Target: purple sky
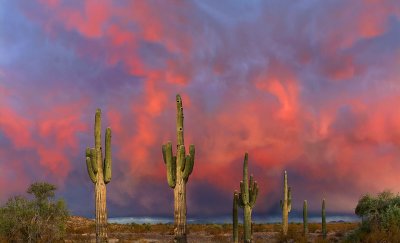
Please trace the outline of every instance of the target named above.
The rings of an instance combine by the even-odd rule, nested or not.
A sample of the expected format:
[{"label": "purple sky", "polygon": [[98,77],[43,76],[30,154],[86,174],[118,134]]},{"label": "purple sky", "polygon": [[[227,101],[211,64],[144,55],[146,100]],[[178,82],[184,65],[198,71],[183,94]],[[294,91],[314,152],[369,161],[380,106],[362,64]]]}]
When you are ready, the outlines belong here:
[{"label": "purple sky", "polygon": [[23,194],[31,182],[43,180],[56,184],[73,214],[93,216],[93,187],[86,171],[84,153],[86,147],[94,145],[93,136],[94,114],[97,107],[103,110],[103,128],[110,126],[113,131],[113,179],[108,185],[108,216],[160,215],[171,216],[173,211],[173,193],[167,184],[165,167],[161,155],[161,144],[168,140],[175,142],[175,94],[180,93],[183,97],[186,143],[196,144],[195,169],[188,182],[188,215],[219,215],[231,213],[232,192],[239,188],[244,152],[249,151],[249,169],[258,181],[260,192],[254,212],[259,214],[276,213],[282,192],[283,171],[287,170],[293,194],[293,210],[301,210],[303,200],[308,199],[310,210],[318,213],[322,197],[327,198],[327,208],[330,213],[352,213],[359,197],[366,192],[374,193],[386,189],[399,192],[400,148],[400,114],[396,108],[400,101],[400,2],[396,0],[343,0],[215,1],[211,0],[183,1],[68,1],[64,0],[0,1],[0,202],[4,203],[12,195]]}]

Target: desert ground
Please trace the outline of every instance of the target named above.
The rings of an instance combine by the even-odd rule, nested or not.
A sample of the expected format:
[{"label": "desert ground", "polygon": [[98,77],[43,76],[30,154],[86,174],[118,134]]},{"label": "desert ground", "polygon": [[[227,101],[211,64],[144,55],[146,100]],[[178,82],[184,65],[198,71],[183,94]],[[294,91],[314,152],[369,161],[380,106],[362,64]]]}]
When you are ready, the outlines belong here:
[{"label": "desert ground", "polygon": [[[109,224],[108,228],[109,234],[109,242],[120,242],[161,243],[173,242],[173,225],[169,224]],[[317,223],[309,223],[309,233],[307,238],[302,236],[302,223],[289,223],[288,242],[341,242],[348,233],[357,228],[358,223],[338,222],[329,222],[327,226],[328,236],[324,241],[321,236],[321,225]],[[232,225],[228,224],[190,224],[188,227],[188,242],[198,243],[225,242],[231,242],[232,233]],[[65,238],[65,242],[95,242],[95,225],[93,220],[85,218],[73,216],[68,222],[67,234]],[[262,242],[282,242],[282,237],[280,233],[280,224],[254,224],[253,237],[255,243]],[[239,234],[240,236],[243,228],[239,228]]]}]

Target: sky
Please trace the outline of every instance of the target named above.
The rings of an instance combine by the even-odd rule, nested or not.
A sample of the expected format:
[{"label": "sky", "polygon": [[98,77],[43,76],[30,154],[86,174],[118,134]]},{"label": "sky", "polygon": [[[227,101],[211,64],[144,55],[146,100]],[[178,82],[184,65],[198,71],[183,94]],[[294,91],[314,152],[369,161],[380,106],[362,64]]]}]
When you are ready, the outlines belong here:
[{"label": "sky", "polygon": [[310,212],[319,212],[322,198],[326,199],[327,211],[332,214],[352,214],[360,195],[387,190],[400,192],[400,110],[396,109],[400,101],[400,2],[396,0],[298,0],[246,0],[198,0],[100,1],[56,0],[14,1],[0,0],[0,203],[5,203],[10,196],[24,194],[27,187],[35,181],[46,181],[57,185],[59,196],[65,199],[72,214],[94,217],[94,186],[88,177],[85,162],[85,148],[94,146],[93,126],[96,107],[102,109],[103,129],[112,128],[113,177],[107,188],[108,217],[131,216],[173,216],[173,191],[168,187],[165,166],[162,160],[161,145],[170,139],[176,145],[175,120],[176,114],[175,95],[182,95],[185,118],[185,142],[196,146],[195,166],[187,185],[188,216],[211,216],[231,214],[233,190],[239,190],[244,153],[249,152],[249,172],[254,174],[260,189],[254,213],[265,216],[279,214],[279,201],[283,193],[283,172],[287,169],[289,184],[292,188],[293,211],[301,211],[303,200],[308,200]]}]

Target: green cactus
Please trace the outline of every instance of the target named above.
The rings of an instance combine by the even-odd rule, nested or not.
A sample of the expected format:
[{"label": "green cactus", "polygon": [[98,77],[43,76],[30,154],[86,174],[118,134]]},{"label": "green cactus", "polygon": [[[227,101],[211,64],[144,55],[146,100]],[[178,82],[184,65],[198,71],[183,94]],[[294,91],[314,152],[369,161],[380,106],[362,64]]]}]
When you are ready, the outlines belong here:
[{"label": "green cactus", "polygon": [[326,239],[327,235],[326,220],[325,205],[325,199],[323,199],[322,202],[322,231],[323,239]]},{"label": "green cactus", "polygon": [[238,210],[239,196],[236,190],[233,195],[233,230],[233,241],[234,243],[238,243]]},{"label": "green cactus", "polygon": [[305,236],[308,234],[308,211],[307,200],[304,200],[303,207],[303,232]]},{"label": "green cactus", "polygon": [[95,138],[95,148],[86,148],[86,161],[87,169],[89,176],[91,180],[95,185],[95,194],[96,228],[96,242],[98,243],[107,242],[107,220],[106,197],[106,186],[111,180],[111,167],[112,163],[111,156],[111,129],[107,127],[105,134],[105,150],[104,161],[101,145],[101,110],[97,108],[95,116],[95,126],[94,130]]},{"label": "green cactus", "polygon": [[186,243],[187,239],[186,226],[187,228],[186,219],[187,212],[186,201],[186,184],[193,170],[194,165],[195,149],[194,145],[189,145],[189,154],[186,155],[184,141],[184,129],[183,122],[184,118],[182,100],[179,94],[176,95],[177,109],[177,153],[174,157],[172,150],[172,143],[169,141],[165,144],[162,147],[163,160],[167,168],[167,181],[169,186],[174,189],[174,209],[175,233],[174,242]]},{"label": "green cactus", "polygon": [[246,152],[245,154],[243,168],[243,181],[240,182],[239,205],[243,209],[244,213],[244,243],[252,242],[252,228],[251,230],[252,225],[251,214],[257,198],[258,192],[258,187],[257,182],[253,180],[253,175],[250,176],[250,181],[248,178],[248,153]]},{"label": "green cactus", "polygon": [[284,175],[284,197],[283,201],[281,200],[280,199],[280,204],[282,212],[282,231],[284,236],[287,236],[288,228],[288,214],[291,210],[291,189],[292,188],[288,187],[287,178],[287,173],[285,170]]}]

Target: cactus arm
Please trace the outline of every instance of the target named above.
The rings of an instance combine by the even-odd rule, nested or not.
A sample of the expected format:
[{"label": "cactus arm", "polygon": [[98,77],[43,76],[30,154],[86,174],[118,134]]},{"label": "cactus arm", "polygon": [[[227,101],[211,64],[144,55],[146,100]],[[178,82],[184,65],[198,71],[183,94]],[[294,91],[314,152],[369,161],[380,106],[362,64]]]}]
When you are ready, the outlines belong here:
[{"label": "cactus arm", "polygon": [[178,148],[177,155],[177,164],[179,169],[183,172],[185,168],[186,157],[185,154],[185,147],[184,145],[180,145]]},{"label": "cactus arm", "polygon": [[256,202],[256,201],[258,194],[258,186],[257,182],[254,182],[253,185],[253,189],[251,190],[250,197],[250,201],[249,203],[251,208],[253,208]]},{"label": "cactus arm", "polygon": [[190,145],[189,148],[189,155],[186,156],[185,165],[183,176],[185,180],[186,182],[187,180],[191,174],[193,170],[194,165],[195,147],[194,145]]},{"label": "cactus arm", "polygon": [[252,191],[254,186],[254,179],[252,174],[250,175],[249,184],[249,191]]},{"label": "cactus arm", "polygon": [[179,94],[177,96],[176,94],[177,110],[177,145],[179,150],[179,145],[183,145],[184,143],[184,131],[183,122],[184,118],[183,111],[183,107],[182,100]]},{"label": "cactus arm", "polygon": [[168,185],[172,188],[174,188],[176,183],[176,158],[172,153],[172,144],[169,140],[163,147],[165,147],[165,159],[167,167],[167,177]]},{"label": "cactus arm", "polygon": [[87,147],[86,150],[86,158],[89,158],[89,163],[88,165],[90,166],[93,173],[95,175],[97,174],[98,168],[96,165],[96,156],[95,158],[96,154],[94,148],[91,148]]},{"label": "cactus arm", "polygon": [[95,174],[92,168],[92,164],[91,159],[90,157],[86,157],[86,164],[88,173],[91,180],[94,184],[97,182],[97,179]]},{"label": "cactus arm", "polygon": [[[242,193],[243,201],[245,204],[248,204],[249,200],[249,189],[248,172],[248,153],[246,152],[245,154],[243,168],[243,189]],[[242,190],[242,185],[241,188]]]},{"label": "cactus arm", "polygon": [[185,159],[185,167],[182,177],[183,175],[184,180],[187,181],[189,177],[191,172],[193,169],[193,160],[192,160],[190,155],[187,155]]},{"label": "cactus arm", "polygon": [[98,170],[97,162],[96,157],[96,155],[95,148],[90,148],[90,156],[89,156],[91,160],[90,160],[93,172],[95,173],[93,174],[97,174]]},{"label": "cactus arm", "polygon": [[241,208],[245,207],[244,206],[242,199],[241,193],[238,193],[238,199],[237,203],[238,201],[238,206]]},{"label": "cactus arm", "polygon": [[194,167],[195,153],[195,147],[192,143],[189,147],[189,153],[191,160],[191,166],[189,172],[189,176],[192,172]]},{"label": "cactus arm", "polygon": [[109,128],[106,129],[105,142],[105,150],[104,169],[104,181],[107,185],[111,180],[112,176],[112,168],[111,149],[111,129]]},{"label": "cactus arm", "polygon": [[244,182],[242,181],[240,181],[240,192],[241,200],[243,205],[246,205],[248,201],[245,200],[245,195],[244,197],[245,193]]}]

